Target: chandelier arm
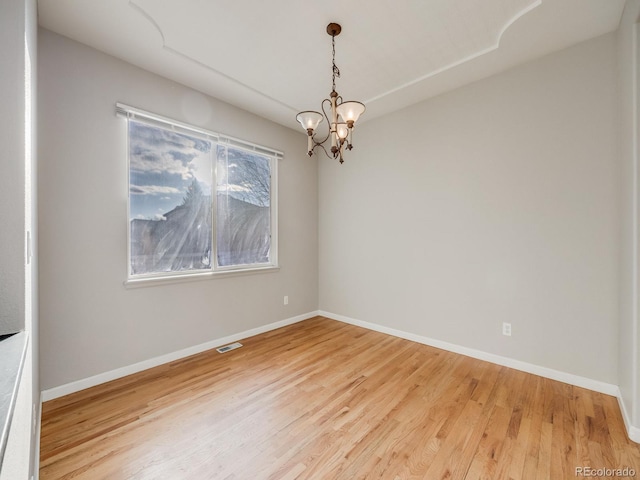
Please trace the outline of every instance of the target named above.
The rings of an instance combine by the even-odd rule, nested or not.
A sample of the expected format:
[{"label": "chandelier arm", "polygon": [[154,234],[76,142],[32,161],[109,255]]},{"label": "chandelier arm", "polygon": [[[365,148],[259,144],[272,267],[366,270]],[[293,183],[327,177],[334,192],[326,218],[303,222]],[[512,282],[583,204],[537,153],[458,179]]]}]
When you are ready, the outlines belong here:
[{"label": "chandelier arm", "polygon": [[328,140],[330,135],[331,135],[331,122],[325,110],[325,102],[329,102],[330,104],[330,99],[323,99],[322,103],[321,104],[322,113],[323,113],[327,122],[329,130],[326,136],[320,141],[316,141],[315,138],[313,140],[315,145],[319,145],[323,144]]},{"label": "chandelier arm", "polygon": [[334,158],[333,156],[329,155],[329,151],[328,153],[327,150],[322,143],[318,143],[317,142],[316,147],[320,147],[324,153],[327,157],[328,158]]},{"label": "chandelier arm", "polygon": [[315,147],[320,147],[327,157],[327,158],[331,159],[335,158],[328,153],[325,147],[322,143],[318,143],[314,141],[314,146],[312,150],[314,150],[317,148]]}]

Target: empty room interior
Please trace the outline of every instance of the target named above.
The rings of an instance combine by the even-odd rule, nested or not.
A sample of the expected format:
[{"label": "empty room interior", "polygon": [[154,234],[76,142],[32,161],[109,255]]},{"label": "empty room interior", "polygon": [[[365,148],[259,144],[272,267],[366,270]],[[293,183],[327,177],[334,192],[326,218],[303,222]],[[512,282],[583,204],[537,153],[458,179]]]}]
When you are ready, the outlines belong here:
[{"label": "empty room interior", "polygon": [[640,0],[482,0],[263,2],[115,0],[14,0],[0,2],[0,91],[3,116],[0,182],[0,422],[0,480],[107,479],[543,479],[640,477],[640,213]]}]

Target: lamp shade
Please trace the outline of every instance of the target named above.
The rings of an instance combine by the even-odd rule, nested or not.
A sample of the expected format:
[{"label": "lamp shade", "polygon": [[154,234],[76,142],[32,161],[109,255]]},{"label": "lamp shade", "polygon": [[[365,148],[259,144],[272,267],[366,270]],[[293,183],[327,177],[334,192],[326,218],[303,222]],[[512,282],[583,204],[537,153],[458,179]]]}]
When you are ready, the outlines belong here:
[{"label": "lamp shade", "polygon": [[314,111],[303,111],[296,116],[296,120],[301,124],[304,130],[315,130],[324,117],[321,113]]},{"label": "lamp shade", "polygon": [[344,122],[356,122],[360,116],[364,113],[365,109],[365,105],[363,103],[355,101],[349,101],[343,102],[337,106],[336,111],[341,117]]}]

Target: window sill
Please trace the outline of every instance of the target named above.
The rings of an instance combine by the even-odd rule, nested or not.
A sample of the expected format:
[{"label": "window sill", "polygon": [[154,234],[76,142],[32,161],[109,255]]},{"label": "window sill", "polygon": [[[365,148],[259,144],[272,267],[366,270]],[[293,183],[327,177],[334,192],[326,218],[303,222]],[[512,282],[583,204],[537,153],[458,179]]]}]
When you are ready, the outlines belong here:
[{"label": "window sill", "polygon": [[215,279],[219,278],[246,275],[262,273],[271,273],[279,271],[281,267],[275,266],[269,266],[265,267],[260,267],[229,271],[222,271],[199,273],[161,276],[131,279],[124,282],[125,288],[140,288],[161,285],[174,284]]}]

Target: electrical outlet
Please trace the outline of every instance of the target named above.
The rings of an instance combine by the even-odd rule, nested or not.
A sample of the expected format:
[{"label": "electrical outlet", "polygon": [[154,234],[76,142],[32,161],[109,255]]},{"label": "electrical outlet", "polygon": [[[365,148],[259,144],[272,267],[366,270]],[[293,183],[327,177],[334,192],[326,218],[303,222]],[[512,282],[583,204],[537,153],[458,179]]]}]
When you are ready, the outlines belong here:
[{"label": "electrical outlet", "polygon": [[284,296],[283,304],[286,305],[288,305],[289,301],[289,297],[288,296]]},{"label": "electrical outlet", "polygon": [[511,336],[512,328],[511,329],[511,324],[509,323],[504,322],[502,326],[502,334],[506,336]]}]

